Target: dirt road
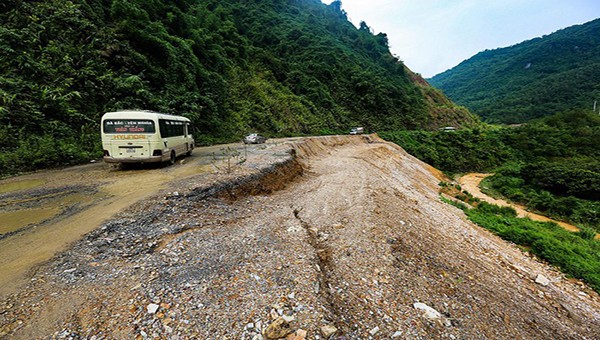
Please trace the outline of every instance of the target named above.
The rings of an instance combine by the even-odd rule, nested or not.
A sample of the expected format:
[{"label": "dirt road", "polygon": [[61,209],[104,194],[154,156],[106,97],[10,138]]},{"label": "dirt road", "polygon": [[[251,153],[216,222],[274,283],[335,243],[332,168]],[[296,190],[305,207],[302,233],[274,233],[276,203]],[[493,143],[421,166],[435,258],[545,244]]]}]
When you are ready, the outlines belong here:
[{"label": "dirt road", "polygon": [[214,172],[219,159],[224,157],[223,149],[236,149],[242,158],[245,150],[256,154],[257,145],[245,147],[239,144],[234,144],[197,148],[191,157],[179,159],[177,166],[167,167],[160,165],[130,166],[125,170],[115,169],[102,162],[60,170],[40,172],[0,181],[0,274],[0,297],[21,287],[27,280],[27,275],[40,264],[48,260],[87,233],[97,228],[108,218],[137,202],[168,188],[172,183],[198,174]]},{"label": "dirt road", "polygon": [[[577,232],[580,230],[575,226],[562,221],[557,221],[542,215],[527,211],[526,207],[519,205],[510,203],[504,200],[493,198],[481,192],[479,186],[481,181],[492,174],[476,173],[470,173],[460,178],[459,183],[463,189],[467,191],[476,197],[484,201],[501,206],[509,206],[515,209],[518,217],[525,218],[529,218],[532,220],[546,222],[553,222],[565,229],[572,232]],[[595,239],[600,239],[600,234],[598,234]]]},{"label": "dirt road", "polygon": [[[173,184],[169,192],[140,201],[91,232],[42,267],[30,279],[28,286],[0,302],[0,337],[26,339],[39,337],[86,338],[261,339],[265,338],[322,339],[332,336],[337,339],[442,338],[594,338],[600,326],[600,298],[584,285],[566,280],[563,275],[486,231],[468,222],[460,210],[439,201],[437,172],[393,145],[370,136],[313,138],[265,148],[258,157],[251,157],[231,174],[199,174]],[[548,285],[534,283],[539,274],[549,279]]]}]

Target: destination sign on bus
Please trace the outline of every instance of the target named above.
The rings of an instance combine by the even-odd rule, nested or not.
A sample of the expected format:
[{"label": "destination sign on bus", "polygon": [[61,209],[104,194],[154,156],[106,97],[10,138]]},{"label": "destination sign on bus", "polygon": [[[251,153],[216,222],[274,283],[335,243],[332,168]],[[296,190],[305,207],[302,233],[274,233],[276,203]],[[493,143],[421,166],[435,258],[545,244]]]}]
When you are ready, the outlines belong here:
[{"label": "destination sign on bus", "polygon": [[119,135],[117,134],[112,137],[113,140],[123,140],[142,139],[146,139],[148,138],[144,135],[132,135],[126,134],[128,135],[122,134],[124,135]]},{"label": "destination sign on bus", "polygon": [[153,121],[149,120],[140,120],[130,119],[128,120],[105,120],[103,125],[104,133],[114,133],[118,134],[137,133],[155,133],[156,131],[155,125]]}]

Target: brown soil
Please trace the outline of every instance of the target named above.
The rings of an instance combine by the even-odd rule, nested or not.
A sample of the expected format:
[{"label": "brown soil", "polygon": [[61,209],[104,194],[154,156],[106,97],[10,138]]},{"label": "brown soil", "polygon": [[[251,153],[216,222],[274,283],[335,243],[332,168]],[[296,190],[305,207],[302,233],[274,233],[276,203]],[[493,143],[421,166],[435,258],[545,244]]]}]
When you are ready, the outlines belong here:
[{"label": "brown soil", "polygon": [[[297,339],[320,339],[331,331],[335,339],[444,338],[503,338],[508,339],[595,338],[600,327],[600,297],[583,284],[567,280],[562,274],[488,232],[467,221],[461,211],[438,200],[440,174],[397,147],[372,136],[312,138],[254,148],[243,163],[228,173],[221,171],[193,175],[165,185],[160,195],[149,195],[110,218],[110,211],[96,218],[109,219],[28,276],[29,283],[0,302],[0,336],[18,339],[43,338],[122,338],[259,339],[261,333]],[[440,312],[435,318],[427,318],[415,303],[424,303]],[[177,170],[150,170],[152,180],[162,183],[159,173]],[[539,274],[549,279],[548,286],[534,283]]]}]

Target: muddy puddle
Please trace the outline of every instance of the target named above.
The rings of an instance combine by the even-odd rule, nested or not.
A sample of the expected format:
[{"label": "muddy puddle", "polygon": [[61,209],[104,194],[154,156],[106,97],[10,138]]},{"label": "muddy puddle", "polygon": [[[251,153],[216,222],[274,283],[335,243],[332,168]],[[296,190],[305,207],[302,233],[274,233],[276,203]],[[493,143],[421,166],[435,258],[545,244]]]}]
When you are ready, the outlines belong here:
[{"label": "muddy puddle", "polygon": [[[39,190],[35,192],[24,192],[20,195],[13,195],[0,200],[0,239],[4,238],[26,229],[54,222],[55,220],[79,209],[83,209],[90,203],[99,198],[93,187],[67,187],[63,189],[45,191],[47,190]],[[37,188],[37,186],[33,186],[30,188]]]},{"label": "muddy puddle", "polygon": [[134,167],[125,169],[115,169],[103,163],[97,163],[58,170],[45,171],[0,181],[0,274],[0,297],[18,290],[27,282],[27,278],[37,266],[49,260],[54,256],[122,210],[167,188],[172,183],[195,175],[215,171],[206,155],[213,148],[197,148],[198,154],[179,160],[175,166]]},{"label": "muddy puddle", "polygon": [[38,179],[33,179],[31,180],[27,180],[11,182],[4,183],[0,184],[0,194],[30,189],[42,186],[45,183],[44,180]]},{"label": "muddy puddle", "polygon": [[0,237],[6,234],[15,232],[25,227],[38,224],[55,216],[61,211],[57,208],[40,208],[38,209],[29,209],[16,211],[12,211],[0,213]]}]

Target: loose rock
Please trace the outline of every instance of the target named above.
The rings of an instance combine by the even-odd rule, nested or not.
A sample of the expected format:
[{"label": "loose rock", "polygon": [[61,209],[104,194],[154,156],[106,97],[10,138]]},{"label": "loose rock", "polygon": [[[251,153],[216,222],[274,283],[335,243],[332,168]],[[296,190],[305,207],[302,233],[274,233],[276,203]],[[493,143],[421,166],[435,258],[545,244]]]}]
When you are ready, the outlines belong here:
[{"label": "loose rock", "polygon": [[147,306],[147,312],[151,314],[152,314],[156,313],[160,305],[152,303]]},{"label": "loose rock", "polygon": [[327,339],[331,336],[335,334],[338,330],[335,326],[331,325],[324,325],[326,326],[322,326],[320,330],[324,338]]},{"label": "loose rock", "polygon": [[441,319],[442,317],[441,313],[440,313],[436,310],[423,303],[414,303],[413,306],[415,309],[422,310],[426,313],[422,315],[428,319],[433,320]]},{"label": "loose rock", "polygon": [[289,323],[282,317],[278,317],[266,328],[264,332],[264,336],[268,339],[276,339],[285,337],[292,332]]},{"label": "loose rock", "polygon": [[544,276],[540,274],[536,276],[535,282],[542,285],[543,286],[548,286],[550,284],[550,280]]}]

